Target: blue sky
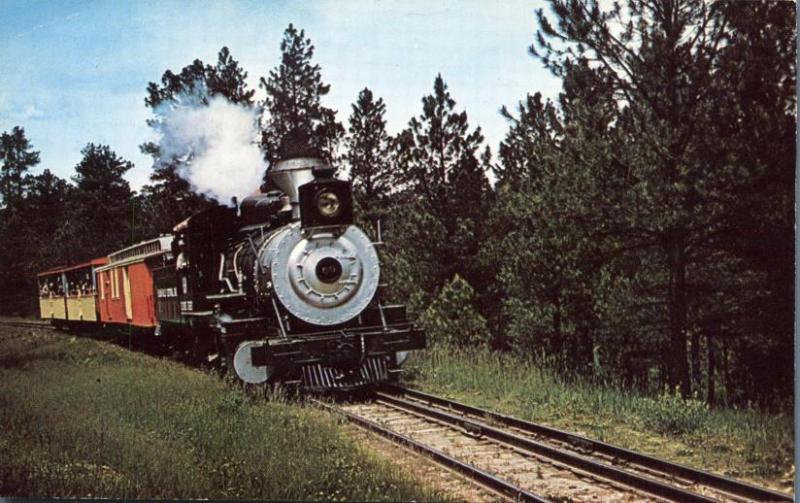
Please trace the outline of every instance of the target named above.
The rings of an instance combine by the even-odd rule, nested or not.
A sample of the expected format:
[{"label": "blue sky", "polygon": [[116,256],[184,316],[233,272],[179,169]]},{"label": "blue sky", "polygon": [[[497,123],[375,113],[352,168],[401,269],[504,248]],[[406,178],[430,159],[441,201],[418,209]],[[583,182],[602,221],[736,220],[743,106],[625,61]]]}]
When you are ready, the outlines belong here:
[{"label": "blue sky", "polygon": [[279,62],[281,33],[290,22],[304,29],[316,47],[315,59],[332,90],[323,103],[339,111],[338,118],[345,123],[359,90],[367,86],[386,101],[389,133],[398,133],[421,108],[421,97],[431,92],[434,77],[441,71],[460,109],[466,109],[472,126],[480,125],[494,153],[508,126],[497,110],[504,104],[512,106],[528,93],[539,92],[555,98],[561,86],[527,51],[536,30],[534,10],[543,6],[543,1],[463,1],[368,0],[262,1],[74,1],[0,0],[0,132],[21,125],[36,149],[41,152],[41,163],[32,172],[37,173],[47,168],[64,178],[72,176],[82,148],[89,142],[108,144],[136,166],[127,177],[135,189],[147,182],[151,169],[150,158],[139,153],[139,145],[153,136],[145,122],[149,115],[144,103],[146,83],[159,80],[165,69],[179,70],[196,58],[212,63],[223,44],[249,73],[248,82],[261,99],[257,81]]}]

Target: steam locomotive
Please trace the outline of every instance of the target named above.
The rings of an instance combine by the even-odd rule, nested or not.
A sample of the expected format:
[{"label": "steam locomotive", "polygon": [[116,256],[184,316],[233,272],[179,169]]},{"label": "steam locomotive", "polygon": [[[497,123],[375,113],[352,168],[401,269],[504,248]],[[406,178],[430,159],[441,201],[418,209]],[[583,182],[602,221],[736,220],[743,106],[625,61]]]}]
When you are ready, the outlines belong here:
[{"label": "steam locomotive", "polygon": [[121,326],[142,336],[167,341],[188,341],[194,351],[232,371],[246,383],[282,382],[298,385],[307,390],[351,390],[395,380],[411,350],[425,348],[425,335],[406,315],[405,306],[385,304],[381,299],[380,266],[376,245],[353,221],[353,204],[350,183],[333,178],[334,170],[320,158],[297,156],[278,161],[270,170],[268,183],[236,207],[214,206],[174,226],[173,234],[146,241],[83,264],[48,270],[39,274],[41,316],[59,326],[75,325]]}]

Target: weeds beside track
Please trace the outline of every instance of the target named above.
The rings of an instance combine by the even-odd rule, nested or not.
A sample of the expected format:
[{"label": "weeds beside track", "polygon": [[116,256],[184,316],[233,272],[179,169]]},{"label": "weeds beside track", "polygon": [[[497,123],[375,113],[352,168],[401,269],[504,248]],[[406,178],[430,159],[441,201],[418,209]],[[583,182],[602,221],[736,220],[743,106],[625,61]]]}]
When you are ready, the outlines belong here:
[{"label": "weeds beside track", "polygon": [[36,497],[94,497],[163,499],[358,500],[440,500],[448,497],[420,485],[419,481],[399,473],[391,464],[377,461],[369,452],[353,443],[324,413],[275,400],[269,402],[251,398],[216,377],[173,362],[130,351],[109,343],[46,330],[39,326],[6,326],[0,327],[0,445],[0,495]]},{"label": "weeds beside track", "polygon": [[785,413],[769,413],[753,409],[710,407],[697,400],[684,400],[672,393],[648,395],[632,390],[620,389],[584,379],[563,377],[544,362],[518,355],[498,353],[480,349],[433,346],[422,352],[413,354],[408,366],[411,386],[429,393],[556,428],[681,464],[697,467],[784,492],[792,492],[794,485],[794,432],[792,415]]},{"label": "weeds beside track", "polygon": [[432,419],[439,423],[461,428],[472,436],[490,438],[503,444],[527,451],[536,456],[561,463],[608,480],[638,489],[659,497],[681,501],[792,501],[792,496],[762,487],[684,466],[538,424],[478,408],[408,388],[396,387],[388,393],[378,392],[376,397],[379,402],[397,410],[401,410],[422,418]]}]

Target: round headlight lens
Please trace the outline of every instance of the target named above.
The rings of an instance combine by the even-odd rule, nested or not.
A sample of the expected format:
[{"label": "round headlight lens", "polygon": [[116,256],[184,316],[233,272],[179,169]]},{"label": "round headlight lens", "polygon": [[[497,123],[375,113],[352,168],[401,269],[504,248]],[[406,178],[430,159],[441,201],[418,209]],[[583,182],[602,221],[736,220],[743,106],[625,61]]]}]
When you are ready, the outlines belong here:
[{"label": "round headlight lens", "polygon": [[316,201],[317,208],[321,215],[328,218],[335,217],[340,212],[340,202],[338,196],[332,192],[325,191],[317,196]]}]

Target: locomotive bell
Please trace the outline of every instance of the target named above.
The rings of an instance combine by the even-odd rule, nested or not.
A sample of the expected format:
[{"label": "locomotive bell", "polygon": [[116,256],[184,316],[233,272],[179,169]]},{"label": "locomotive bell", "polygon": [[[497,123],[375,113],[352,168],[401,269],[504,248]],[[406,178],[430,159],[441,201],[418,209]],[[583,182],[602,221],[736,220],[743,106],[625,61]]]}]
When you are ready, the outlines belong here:
[{"label": "locomotive bell", "polygon": [[289,198],[292,208],[292,219],[296,220],[300,218],[299,194],[299,187],[307,183],[314,181],[315,177],[313,171],[316,166],[322,169],[327,168],[328,164],[323,160],[319,158],[309,157],[297,157],[279,161],[270,169],[268,174],[270,178]]}]

